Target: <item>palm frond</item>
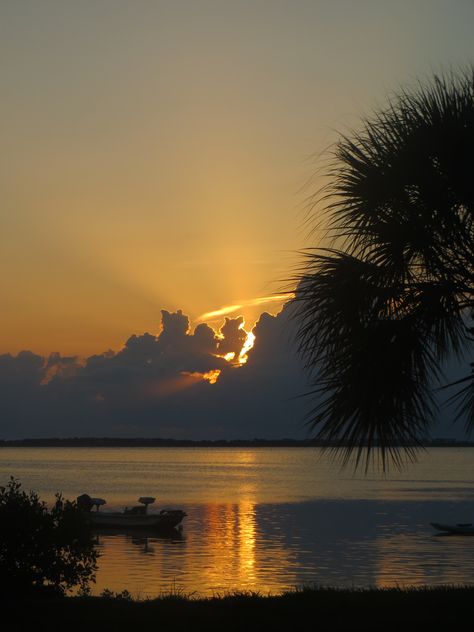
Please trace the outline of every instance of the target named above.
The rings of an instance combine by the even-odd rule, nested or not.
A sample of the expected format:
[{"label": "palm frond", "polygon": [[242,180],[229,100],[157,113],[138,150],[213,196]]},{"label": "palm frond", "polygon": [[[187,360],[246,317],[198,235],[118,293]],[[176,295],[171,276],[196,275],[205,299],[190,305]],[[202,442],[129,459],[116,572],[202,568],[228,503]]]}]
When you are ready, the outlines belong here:
[{"label": "palm frond", "polygon": [[[380,446],[384,466],[388,457],[398,463],[400,446],[411,453],[424,439],[437,408],[431,390],[441,377],[441,365],[452,352],[461,357],[471,334],[466,317],[474,307],[474,69],[461,76],[435,77],[432,84],[393,98],[386,109],[364,124],[360,132],[340,138],[329,170],[330,182],[324,192],[324,214],[333,246],[329,249],[306,250],[302,269],[297,276],[295,298],[299,350],[312,380],[315,404],[310,414],[310,423],[316,436],[342,448],[345,461],[352,453]],[[460,414],[469,416],[474,427],[474,380],[460,391]]]},{"label": "palm frond", "polygon": [[395,283],[390,284],[382,268],[340,252],[311,253],[313,271],[301,278],[295,297],[295,316],[300,324],[298,337],[299,349],[312,375],[318,402],[311,412],[310,423],[318,438],[332,444],[340,444],[347,458],[353,449],[366,450],[367,457],[375,446],[380,447],[384,466],[386,454],[396,455],[392,447],[403,447],[410,450],[424,438],[435,407],[429,389],[430,382],[439,377],[439,366],[435,355],[426,340],[430,335],[429,330],[420,328],[409,310],[402,304],[403,287]]},{"label": "palm frond", "polygon": [[446,385],[445,388],[451,388],[463,384],[463,387],[450,396],[446,402],[447,405],[453,405],[455,408],[455,421],[462,419],[464,419],[465,425],[465,430],[469,433],[474,430],[474,363],[471,362],[471,369],[470,374],[449,384]]}]

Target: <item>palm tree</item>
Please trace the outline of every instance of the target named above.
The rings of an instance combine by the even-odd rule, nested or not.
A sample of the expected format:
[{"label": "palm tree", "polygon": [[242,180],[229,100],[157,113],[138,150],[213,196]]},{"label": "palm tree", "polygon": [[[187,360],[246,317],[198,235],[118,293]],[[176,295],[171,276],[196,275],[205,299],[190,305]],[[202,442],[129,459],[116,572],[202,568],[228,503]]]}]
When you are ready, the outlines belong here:
[{"label": "palm tree", "polygon": [[[433,82],[392,97],[386,109],[365,122],[360,132],[342,138],[335,148],[329,172],[330,182],[322,196],[331,248],[307,249],[295,296],[299,347],[313,383],[314,406],[309,418],[316,437],[336,446],[346,461],[355,450],[357,457],[381,455],[383,468],[391,458],[400,465],[402,455],[415,456],[439,407],[432,388],[443,381],[442,366],[450,354],[465,355],[471,340],[474,305],[474,68],[463,74],[434,78]],[[468,366],[468,376],[458,381],[457,414],[465,416],[468,430],[474,425],[474,375]]]}]

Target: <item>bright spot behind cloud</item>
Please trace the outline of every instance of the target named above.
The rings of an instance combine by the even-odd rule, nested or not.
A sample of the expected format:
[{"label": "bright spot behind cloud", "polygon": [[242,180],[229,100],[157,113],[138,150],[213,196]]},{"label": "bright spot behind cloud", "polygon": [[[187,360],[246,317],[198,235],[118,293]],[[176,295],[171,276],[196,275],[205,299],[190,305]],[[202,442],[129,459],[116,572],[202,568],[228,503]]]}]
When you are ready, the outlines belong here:
[{"label": "bright spot behind cloud", "polygon": [[221,372],[219,369],[215,369],[217,370],[212,370],[203,374],[202,375],[202,379],[207,380],[210,384],[214,384],[216,383]]},{"label": "bright spot behind cloud", "polygon": [[182,372],[181,374],[184,376],[198,379],[199,380],[203,380],[207,381],[211,384],[215,384],[217,381],[221,372],[218,368],[215,370],[211,370],[207,372],[203,373],[197,372]]},{"label": "bright spot behind cloud", "polygon": [[[239,354],[239,363],[244,364],[247,362],[248,358],[247,352],[254,346],[255,339],[255,335],[251,331],[247,333],[247,337],[245,342]],[[242,327],[243,330],[243,324]]]}]

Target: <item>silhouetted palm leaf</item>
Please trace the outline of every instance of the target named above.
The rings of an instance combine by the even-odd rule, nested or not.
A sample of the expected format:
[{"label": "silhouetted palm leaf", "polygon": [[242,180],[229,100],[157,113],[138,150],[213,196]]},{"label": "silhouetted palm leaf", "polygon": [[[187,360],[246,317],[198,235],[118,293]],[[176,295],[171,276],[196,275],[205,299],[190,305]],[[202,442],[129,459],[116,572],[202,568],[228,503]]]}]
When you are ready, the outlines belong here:
[{"label": "silhouetted palm leaf", "polygon": [[[341,447],[346,460],[355,448],[360,458],[362,447],[380,446],[384,467],[387,454],[398,462],[400,446],[411,453],[424,439],[437,407],[430,391],[440,376],[441,364],[450,353],[462,354],[469,336],[467,319],[474,307],[474,72],[461,77],[435,78],[432,87],[420,87],[416,93],[405,92],[391,102],[388,108],[366,124],[360,133],[342,139],[337,146],[325,197],[329,232],[337,248],[308,250],[299,276],[295,299],[299,330],[299,347],[313,380],[316,403],[310,419],[317,436]],[[460,392],[460,411],[474,422],[474,380]]]}]

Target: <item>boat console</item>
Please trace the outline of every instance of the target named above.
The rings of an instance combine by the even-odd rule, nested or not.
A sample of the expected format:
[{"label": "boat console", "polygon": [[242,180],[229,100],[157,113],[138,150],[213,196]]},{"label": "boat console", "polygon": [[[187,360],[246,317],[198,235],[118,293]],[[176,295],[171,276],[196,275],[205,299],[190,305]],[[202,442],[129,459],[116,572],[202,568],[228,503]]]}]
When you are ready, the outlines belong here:
[{"label": "boat console", "polygon": [[83,494],[78,496],[76,500],[78,506],[82,511],[89,512],[95,507],[97,512],[100,506],[107,504],[105,500],[101,498],[92,498],[87,494]]},{"label": "boat console", "polygon": [[137,500],[142,505],[132,507],[130,509],[126,507],[124,511],[125,514],[146,515],[148,509],[148,505],[154,503],[156,499],[153,497],[141,497]]}]

